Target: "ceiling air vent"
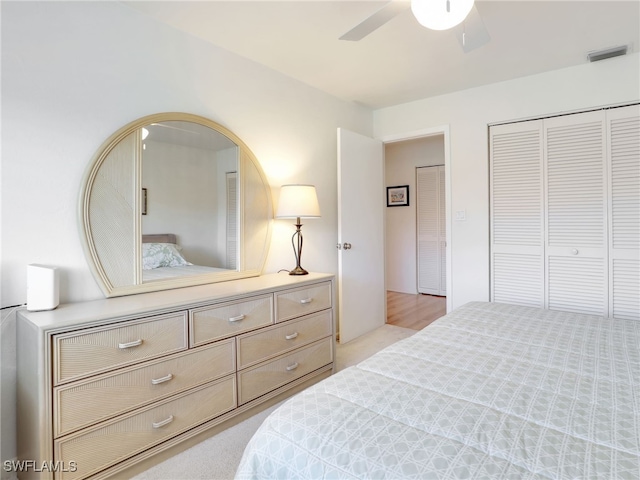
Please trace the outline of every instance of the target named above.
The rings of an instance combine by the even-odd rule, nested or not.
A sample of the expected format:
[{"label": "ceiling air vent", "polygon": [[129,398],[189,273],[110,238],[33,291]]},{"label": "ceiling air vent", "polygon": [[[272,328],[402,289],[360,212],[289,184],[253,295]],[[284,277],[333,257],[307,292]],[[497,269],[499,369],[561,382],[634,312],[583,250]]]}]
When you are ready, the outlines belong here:
[{"label": "ceiling air vent", "polygon": [[602,50],[589,52],[587,55],[589,62],[594,62],[618,56],[625,55],[627,52],[628,48],[627,44],[622,46],[619,46]]}]

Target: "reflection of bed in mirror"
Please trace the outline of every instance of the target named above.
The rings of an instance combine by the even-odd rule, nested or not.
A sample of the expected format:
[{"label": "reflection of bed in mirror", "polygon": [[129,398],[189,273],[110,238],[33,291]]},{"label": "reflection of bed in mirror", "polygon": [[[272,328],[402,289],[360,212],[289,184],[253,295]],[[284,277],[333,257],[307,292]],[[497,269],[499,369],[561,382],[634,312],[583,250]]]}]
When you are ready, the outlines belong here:
[{"label": "reflection of bed in mirror", "polygon": [[199,265],[195,265],[189,261],[182,253],[175,234],[146,234],[142,236],[142,264],[143,282],[155,281],[187,276],[191,276],[205,274],[228,271],[227,269]]}]

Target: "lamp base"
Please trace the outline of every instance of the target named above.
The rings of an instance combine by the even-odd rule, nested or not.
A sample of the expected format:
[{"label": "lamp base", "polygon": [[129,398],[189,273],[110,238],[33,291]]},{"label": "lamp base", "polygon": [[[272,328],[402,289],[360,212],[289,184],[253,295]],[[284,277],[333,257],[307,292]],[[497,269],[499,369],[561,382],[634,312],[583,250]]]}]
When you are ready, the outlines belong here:
[{"label": "lamp base", "polygon": [[299,266],[296,266],[294,269],[289,272],[289,275],[307,275],[308,273],[309,272],[305,270]]}]

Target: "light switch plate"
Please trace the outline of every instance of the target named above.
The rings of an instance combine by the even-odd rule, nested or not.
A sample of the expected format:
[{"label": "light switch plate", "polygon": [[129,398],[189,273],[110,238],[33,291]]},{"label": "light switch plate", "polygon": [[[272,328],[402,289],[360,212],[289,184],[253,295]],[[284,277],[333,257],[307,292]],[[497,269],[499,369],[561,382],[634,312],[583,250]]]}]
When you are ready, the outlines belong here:
[{"label": "light switch plate", "polygon": [[465,221],[466,219],[466,210],[458,210],[457,212],[456,210],[455,219],[457,221]]}]

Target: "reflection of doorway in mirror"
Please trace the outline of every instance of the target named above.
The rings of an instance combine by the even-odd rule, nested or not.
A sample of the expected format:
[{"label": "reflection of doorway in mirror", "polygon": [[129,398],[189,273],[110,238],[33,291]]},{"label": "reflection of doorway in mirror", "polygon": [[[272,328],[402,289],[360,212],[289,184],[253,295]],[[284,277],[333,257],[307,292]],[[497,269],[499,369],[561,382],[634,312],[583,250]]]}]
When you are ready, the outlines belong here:
[{"label": "reflection of doorway in mirror", "polygon": [[237,270],[238,248],[238,191],[237,172],[226,172],[226,202],[227,206],[226,219],[226,269]]}]

